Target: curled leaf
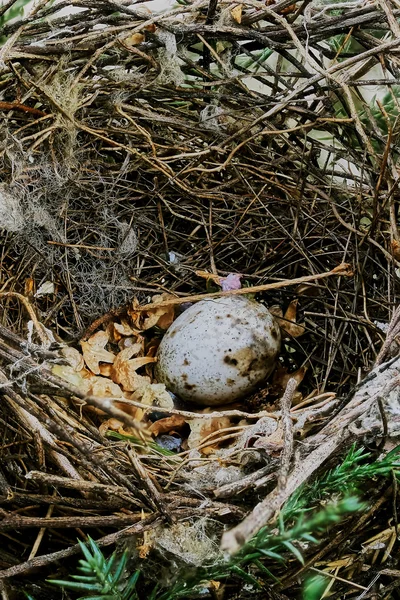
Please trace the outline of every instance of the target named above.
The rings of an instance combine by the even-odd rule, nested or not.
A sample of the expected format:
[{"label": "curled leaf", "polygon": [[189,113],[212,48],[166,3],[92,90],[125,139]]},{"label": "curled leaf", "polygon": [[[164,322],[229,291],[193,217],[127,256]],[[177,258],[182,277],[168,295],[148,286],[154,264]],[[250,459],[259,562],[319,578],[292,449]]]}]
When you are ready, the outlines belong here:
[{"label": "curled leaf", "polygon": [[[173,305],[157,307],[156,306],[148,311],[137,311],[136,308],[140,305],[135,298],[128,312],[132,319],[134,326],[141,331],[145,331],[156,325],[162,329],[167,329],[173,321],[175,316],[174,307]],[[157,304],[174,297],[170,294],[164,293],[162,294],[153,296],[152,301],[152,305]]]},{"label": "curled leaf", "polygon": [[162,434],[181,429],[186,423],[185,418],[179,415],[171,415],[171,416],[158,420],[151,425],[149,429],[152,434],[157,437]]},{"label": "curled leaf", "polygon": [[138,357],[131,359],[132,356],[138,352],[137,345],[129,347],[119,352],[114,361],[111,376],[114,382],[122,385],[124,391],[133,392],[142,386],[143,382],[141,382],[141,376],[136,373],[137,369],[156,360],[154,357]]},{"label": "curled leaf", "polygon": [[269,308],[271,313],[273,308],[275,311],[274,315],[278,322],[280,326],[282,331],[286,333],[291,337],[296,338],[304,334],[305,330],[304,325],[298,325],[296,322],[296,317],[298,300],[296,299],[291,301],[283,317],[281,316],[281,312],[275,307]]}]

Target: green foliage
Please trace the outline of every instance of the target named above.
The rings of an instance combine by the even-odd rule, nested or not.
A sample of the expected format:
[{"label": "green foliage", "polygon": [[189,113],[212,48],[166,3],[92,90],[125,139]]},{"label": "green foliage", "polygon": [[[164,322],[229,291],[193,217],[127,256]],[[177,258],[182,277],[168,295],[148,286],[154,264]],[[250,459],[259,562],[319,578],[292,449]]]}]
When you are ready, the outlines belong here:
[{"label": "green foliage", "polygon": [[287,521],[293,519],[300,512],[311,509],[318,502],[332,495],[341,496],[352,494],[359,494],[359,488],[364,481],[380,477],[387,477],[393,472],[397,475],[400,471],[400,446],[395,448],[381,460],[370,461],[372,453],[366,452],[363,447],[357,448],[354,443],[343,461],[337,466],[312,482],[301,487],[293,494],[285,505],[280,517]]},{"label": "green foliage", "polygon": [[318,574],[313,576],[306,579],[304,584],[303,591],[303,600],[320,600],[327,586],[329,579],[322,575]]},{"label": "green foliage", "polygon": [[139,571],[135,571],[131,577],[125,582],[126,572],[126,565],[129,554],[125,551],[117,564],[116,552],[114,552],[109,559],[106,559],[94,540],[89,537],[89,542],[88,546],[79,541],[80,546],[85,558],[80,560],[78,570],[81,574],[70,576],[76,581],[49,580],[49,582],[67,589],[83,592],[88,595],[83,596],[87,600],[137,600],[136,585],[139,575]]},{"label": "green foliage", "polygon": [[[4,14],[0,16],[0,29],[11,21],[18,18],[22,17],[24,13],[24,7],[32,0],[16,0]],[[5,42],[7,38],[3,36],[0,36],[0,46]],[[1,3],[0,8],[1,10]]]},{"label": "green foliage", "polygon": [[111,439],[113,439],[132,442],[132,444],[141,448],[145,448],[147,447],[165,456],[176,456],[176,453],[167,449],[163,448],[155,442],[150,442],[146,445],[143,441],[136,437],[132,435],[126,434],[120,434],[119,432],[111,431],[107,431],[106,436]]},{"label": "green foliage", "polygon": [[[277,528],[263,527],[250,542],[244,545],[238,553],[213,565],[199,568],[190,574],[182,573],[168,590],[163,589],[157,584],[147,596],[147,600],[175,600],[188,597],[203,590],[211,580],[218,581],[234,577],[241,579],[257,588],[261,588],[265,580],[277,580],[271,570],[276,563],[284,563],[289,555],[304,564],[300,545],[317,544],[320,536],[325,534],[330,527],[340,522],[343,517],[363,509],[365,505],[357,498],[362,482],[379,477],[388,477],[391,473],[400,474],[400,447],[396,448],[381,460],[371,460],[371,453],[353,445],[341,463],[310,484],[302,486],[289,500],[281,511]],[[117,564],[116,553],[107,560],[94,541],[89,538],[89,547],[80,542],[85,559],[80,561],[79,574],[72,577],[75,581],[52,581],[56,584],[72,590],[87,593],[86,600],[137,600],[136,584],[140,574],[138,570],[126,581],[126,571],[127,554],[125,553]],[[327,584],[326,577],[317,576],[307,579],[303,592],[303,600],[319,600]],[[336,501],[325,502],[334,495]],[[320,501],[327,504],[321,508]]]}]

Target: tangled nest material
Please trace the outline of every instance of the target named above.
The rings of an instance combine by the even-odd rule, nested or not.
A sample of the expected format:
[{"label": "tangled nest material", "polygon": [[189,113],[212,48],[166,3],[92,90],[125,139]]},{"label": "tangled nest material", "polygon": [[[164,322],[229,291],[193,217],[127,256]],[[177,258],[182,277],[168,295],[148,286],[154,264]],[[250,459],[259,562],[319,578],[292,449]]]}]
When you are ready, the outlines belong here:
[{"label": "tangled nest material", "polygon": [[[3,580],[79,552],[69,528],[98,528],[99,544],[106,546],[178,520],[198,523],[207,516],[215,525],[209,530],[195,526],[204,545],[195,558],[191,550],[170,552],[192,564],[218,547],[222,523],[241,527],[239,536],[223,539],[231,552],[277,512],[289,495],[356,432],[371,440],[382,433],[381,413],[372,410],[377,388],[357,394],[356,386],[376,362],[382,390],[397,378],[397,362],[381,365],[396,349],[398,315],[394,317],[383,355],[377,360],[397,299],[400,260],[398,222],[397,90],[399,38],[396,4],[360,1],[344,7],[283,0],[268,6],[256,0],[241,3],[197,1],[157,15],[139,4],[103,0],[54,3],[43,0],[24,19],[2,23],[0,55],[1,164],[0,206],[2,327],[0,338],[3,439],[1,483],[3,510],[0,532],[13,531],[1,555]],[[294,299],[305,335],[286,338],[281,363],[288,374],[309,367],[302,384],[303,398],[328,394],[321,402],[299,409],[294,430],[289,416],[294,390],[283,396],[268,416],[263,403],[235,413],[234,418],[248,417],[245,435],[272,436],[267,423],[277,420],[290,443],[269,450],[269,464],[225,460],[225,471],[218,471],[199,453],[188,466],[184,455],[165,456],[140,437],[112,442],[99,433],[97,420],[77,403],[77,398],[136,428],[133,416],[87,390],[83,393],[52,372],[55,365],[63,365],[60,348],[78,343],[87,327],[91,334],[111,322],[121,324],[121,314],[134,295],[143,304],[162,291],[182,298],[204,292],[204,280],[195,274],[205,270],[217,277],[242,272],[245,287],[328,273],[344,261],[352,266],[353,277],[333,277],[261,292],[257,299],[285,310]],[[385,101],[363,100],[367,85],[386,85]],[[35,557],[43,535],[35,536],[40,527],[52,528],[48,554]],[[169,412],[193,421],[198,414],[168,408]],[[395,421],[398,399],[392,396],[388,410]],[[26,307],[38,331],[27,330]],[[297,430],[311,443],[293,444]],[[27,506],[34,506],[32,517],[18,513]],[[295,566],[287,585],[296,586]],[[257,499],[239,494],[256,489]],[[66,7],[80,10],[60,17]],[[48,293],[37,293],[48,283]]]}]

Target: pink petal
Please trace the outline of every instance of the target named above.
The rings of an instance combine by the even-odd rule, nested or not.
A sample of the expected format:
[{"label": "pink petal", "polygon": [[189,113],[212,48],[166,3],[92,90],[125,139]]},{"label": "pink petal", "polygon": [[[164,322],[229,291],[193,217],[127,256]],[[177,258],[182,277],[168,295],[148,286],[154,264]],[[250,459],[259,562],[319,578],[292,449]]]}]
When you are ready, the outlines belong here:
[{"label": "pink petal", "polygon": [[240,280],[242,276],[241,274],[231,273],[226,277],[222,278],[220,278],[220,284],[222,288],[223,291],[230,291],[234,290],[241,289],[241,282]]}]

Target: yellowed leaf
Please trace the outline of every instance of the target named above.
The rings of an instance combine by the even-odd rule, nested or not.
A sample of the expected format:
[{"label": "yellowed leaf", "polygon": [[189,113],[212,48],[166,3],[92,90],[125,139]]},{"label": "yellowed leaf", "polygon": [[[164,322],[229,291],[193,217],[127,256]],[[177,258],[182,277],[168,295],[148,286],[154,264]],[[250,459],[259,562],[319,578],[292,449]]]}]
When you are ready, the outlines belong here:
[{"label": "yellowed leaf", "polygon": [[81,344],[84,360],[89,369],[96,375],[100,374],[99,362],[113,363],[115,358],[114,354],[106,350],[105,347],[109,340],[108,334],[104,331],[98,331],[86,341],[82,341]]},{"label": "yellowed leaf", "polygon": [[135,46],[140,44],[145,40],[145,36],[142,34],[138,32],[136,32],[124,39],[125,44],[129,46]]},{"label": "yellowed leaf", "polygon": [[81,373],[76,371],[74,367],[67,365],[54,365],[52,368],[52,373],[76,387],[84,393],[87,393],[88,387],[87,379],[83,377]]},{"label": "yellowed leaf", "polygon": [[231,15],[233,19],[236,23],[241,24],[242,18],[242,5],[236,5],[231,11]]}]

